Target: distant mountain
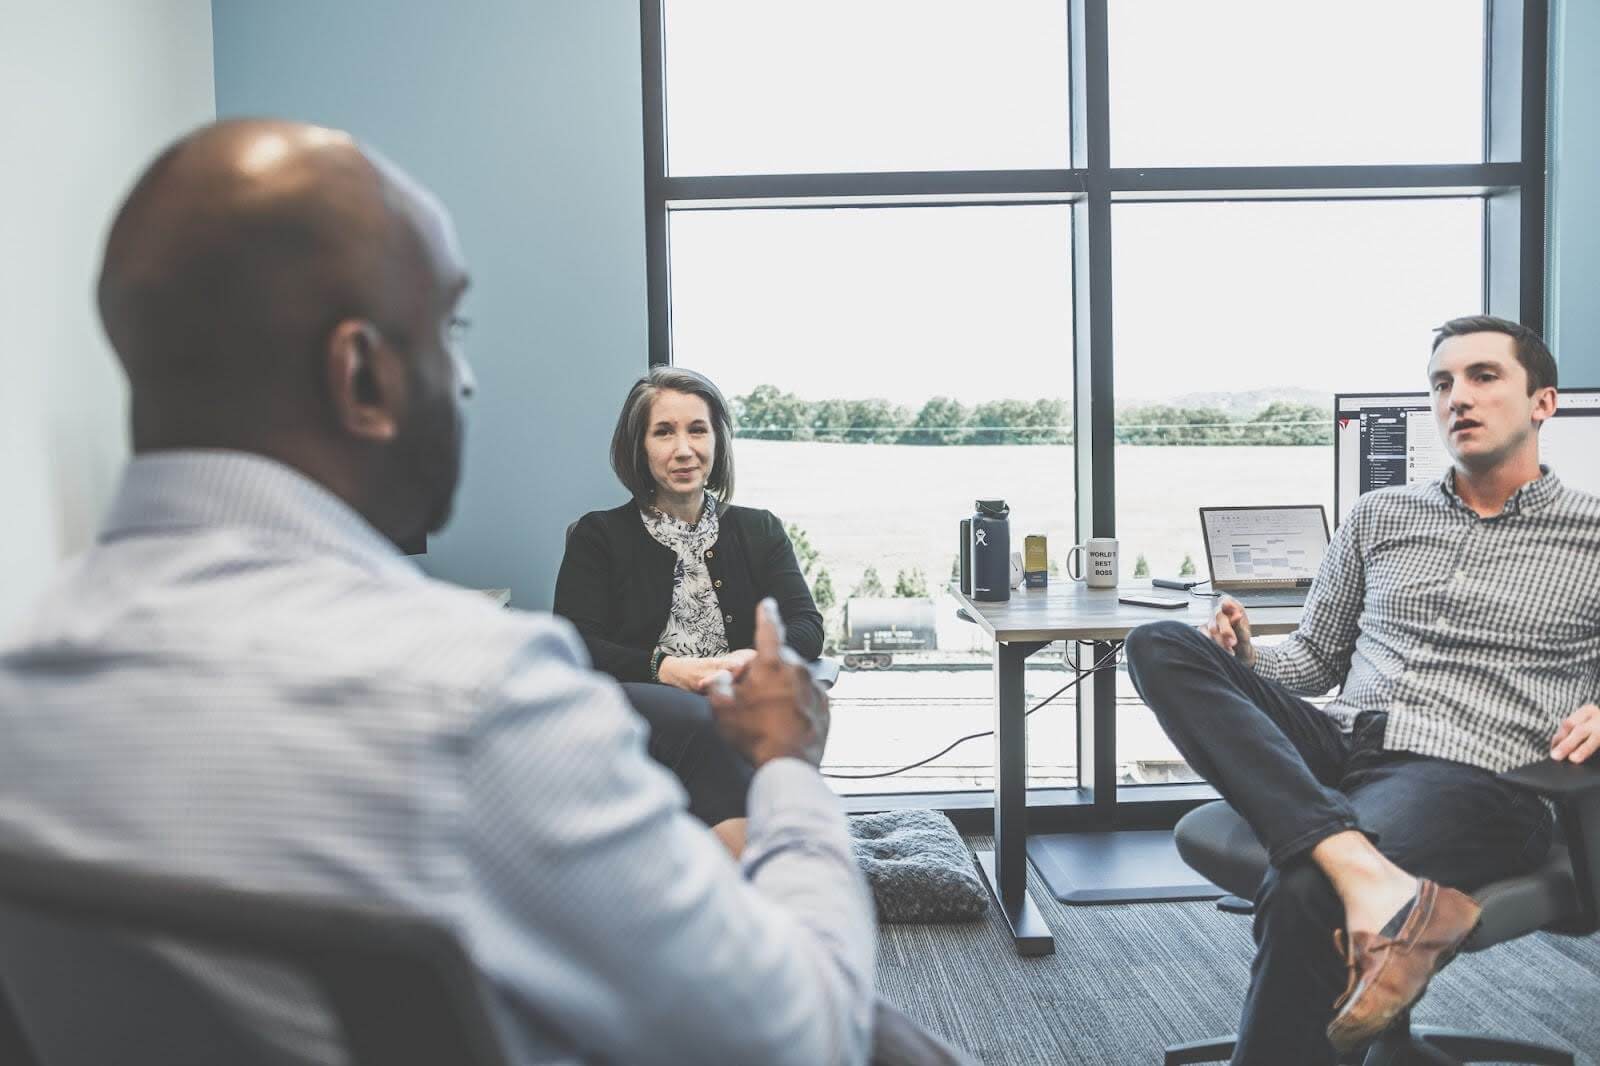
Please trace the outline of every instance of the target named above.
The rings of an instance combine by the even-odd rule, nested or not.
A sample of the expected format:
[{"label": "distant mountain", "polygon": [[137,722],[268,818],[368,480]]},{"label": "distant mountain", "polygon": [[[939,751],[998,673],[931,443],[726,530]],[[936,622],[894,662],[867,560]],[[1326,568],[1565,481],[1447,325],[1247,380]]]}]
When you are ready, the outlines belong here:
[{"label": "distant mountain", "polygon": [[1235,417],[1244,418],[1252,417],[1274,401],[1285,401],[1324,408],[1332,412],[1332,394],[1312,389],[1292,387],[1280,387],[1238,391],[1193,392],[1171,397],[1118,397],[1117,409],[1152,406],[1158,404],[1176,407],[1220,409]]}]

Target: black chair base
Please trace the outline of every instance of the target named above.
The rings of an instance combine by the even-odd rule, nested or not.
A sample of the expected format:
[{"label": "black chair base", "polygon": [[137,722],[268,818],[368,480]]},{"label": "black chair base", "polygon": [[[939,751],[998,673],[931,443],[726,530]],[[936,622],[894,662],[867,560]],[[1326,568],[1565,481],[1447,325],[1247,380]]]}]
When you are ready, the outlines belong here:
[{"label": "black chair base", "polygon": [[1224,1062],[1231,1059],[1237,1040],[1236,1033],[1223,1037],[1171,1045],[1165,1051],[1164,1066],[1186,1066],[1186,1064]]},{"label": "black chair base", "polygon": [[1398,1043],[1398,1050],[1406,1054],[1374,1058],[1374,1054],[1389,1041],[1384,1041],[1370,1050],[1363,1066],[1399,1066],[1415,1062],[1447,1064],[1487,1062],[1534,1064],[1538,1066],[1574,1066],[1575,1057],[1572,1052],[1536,1043],[1429,1026],[1410,1028],[1408,1039]]},{"label": "black chair base", "polygon": [[1224,912],[1240,915],[1253,915],[1255,908],[1254,902],[1236,895],[1229,894],[1221,897],[1216,903],[1217,909]]},{"label": "black chair base", "polygon": [[[1407,1014],[1367,1049],[1364,1055],[1341,1060],[1362,1066],[1459,1066],[1466,1063],[1496,1062],[1527,1064],[1531,1066],[1574,1066],[1575,1058],[1572,1052],[1534,1043],[1430,1026],[1412,1026]],[[1228,1061],[1232,1056],[1238,1037],[1229,1036],[1174,1045],[1165,1051],[1164,1066]]]},{"label": "black chair base", "polygon": [[[1225,1062],[1231,1059],[1237,1042],[1236,1033],[1224,1037],[1173,1045],[1165,1051],[1164,1066],[1179,1066],[1183,1064]],[[1363,1066],[1363,1058],[1359,1052],[1341,1061],[1342,1066]]]}]

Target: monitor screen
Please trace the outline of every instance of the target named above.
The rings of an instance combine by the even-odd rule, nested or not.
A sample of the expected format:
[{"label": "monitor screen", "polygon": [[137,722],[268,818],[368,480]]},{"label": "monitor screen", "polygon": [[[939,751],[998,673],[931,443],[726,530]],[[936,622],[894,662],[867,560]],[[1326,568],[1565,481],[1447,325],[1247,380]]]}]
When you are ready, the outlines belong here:
[{"label": "monitor screen", "polygon": [[[1340,394],[1335,396],[1335,524],[1342,522],[1361,494],[1374,489],[1440,478],[1452,462],[1436,427],[1427,392],[1382,394]],[[1540,430],[1540,458],[1567,486],[1600,495],[1600,405],[1600,389],[1560,389],[1556,416]]]}]

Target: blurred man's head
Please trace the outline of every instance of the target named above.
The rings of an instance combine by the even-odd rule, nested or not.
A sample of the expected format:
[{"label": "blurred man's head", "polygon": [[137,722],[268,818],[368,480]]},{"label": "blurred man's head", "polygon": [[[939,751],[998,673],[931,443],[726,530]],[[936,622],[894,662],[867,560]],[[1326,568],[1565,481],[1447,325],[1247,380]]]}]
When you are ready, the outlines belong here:
[{"label": "blurred man's head", "polygon": [[1537,430],[1556,410],[1557,371],[1553,357],[1538,335],[1524,326],[1490,315],[1453,319],[1437,329],[1428,372],[1434,412],[1442,439],[1458,467],[1470,473],[1485,473],[1509,461],[1537,459]]},{"label": "blurred man's head", "polygon": [[446,522],[460,471],[461,400],[472,393],[471,376],[452,338],[467,277],[449,216],[426,190],[342,132],[287,122],[242,119],[207,126],[167,149],[139,179],[112,226],[98,289],[101,319],[131,383],[133,449],[222,448],[255,452],[285,462],[330,488],[396,542],[410,542]]}]

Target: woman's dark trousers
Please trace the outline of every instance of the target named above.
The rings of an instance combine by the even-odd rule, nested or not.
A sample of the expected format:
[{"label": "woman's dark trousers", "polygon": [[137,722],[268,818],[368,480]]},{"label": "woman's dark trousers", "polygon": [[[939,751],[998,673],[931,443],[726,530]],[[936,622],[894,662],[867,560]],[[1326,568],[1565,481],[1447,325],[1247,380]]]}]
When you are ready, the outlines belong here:
[{"label": "woman's dark trousers", "polygon": [[1193,627],[1167,620],[1140,627],[1127,637],[1125,655],[1132,682],[1187,762],[1249,823],[1268,852],[1272,863],[1257,895],[1253,934],[1257,945],[1234,1064],[1332,1064],[1337,1058],[1323,1034],[1345,983],[1344,963],[1333,946],[1332,932],[1343,924],[1343,909],[1327,878],[1308,857],[1318,842],[1342,830],[1361,830],[1397,865],[1415,875],[1466,891],[1526,871],[1544,858],[1551,838],[1551,817],[1538,799],[1512,789],[1487,770],[1448,760],[1382,749],[1387,714],[1368,712],[1357,717],[1353,733],[1342,733],[1335,718],[1263,677]]},{"label": "woman's dark trousers", "polygon": [[723,739],[712,719],[709,703],[704,697],[668,685],[630,682],[621,686],[633,706],[650,727],[647,754],[676,775],[689,797],[689,813],[710,827],[728,818],[746,817],[746,798],[754,767]]}]

